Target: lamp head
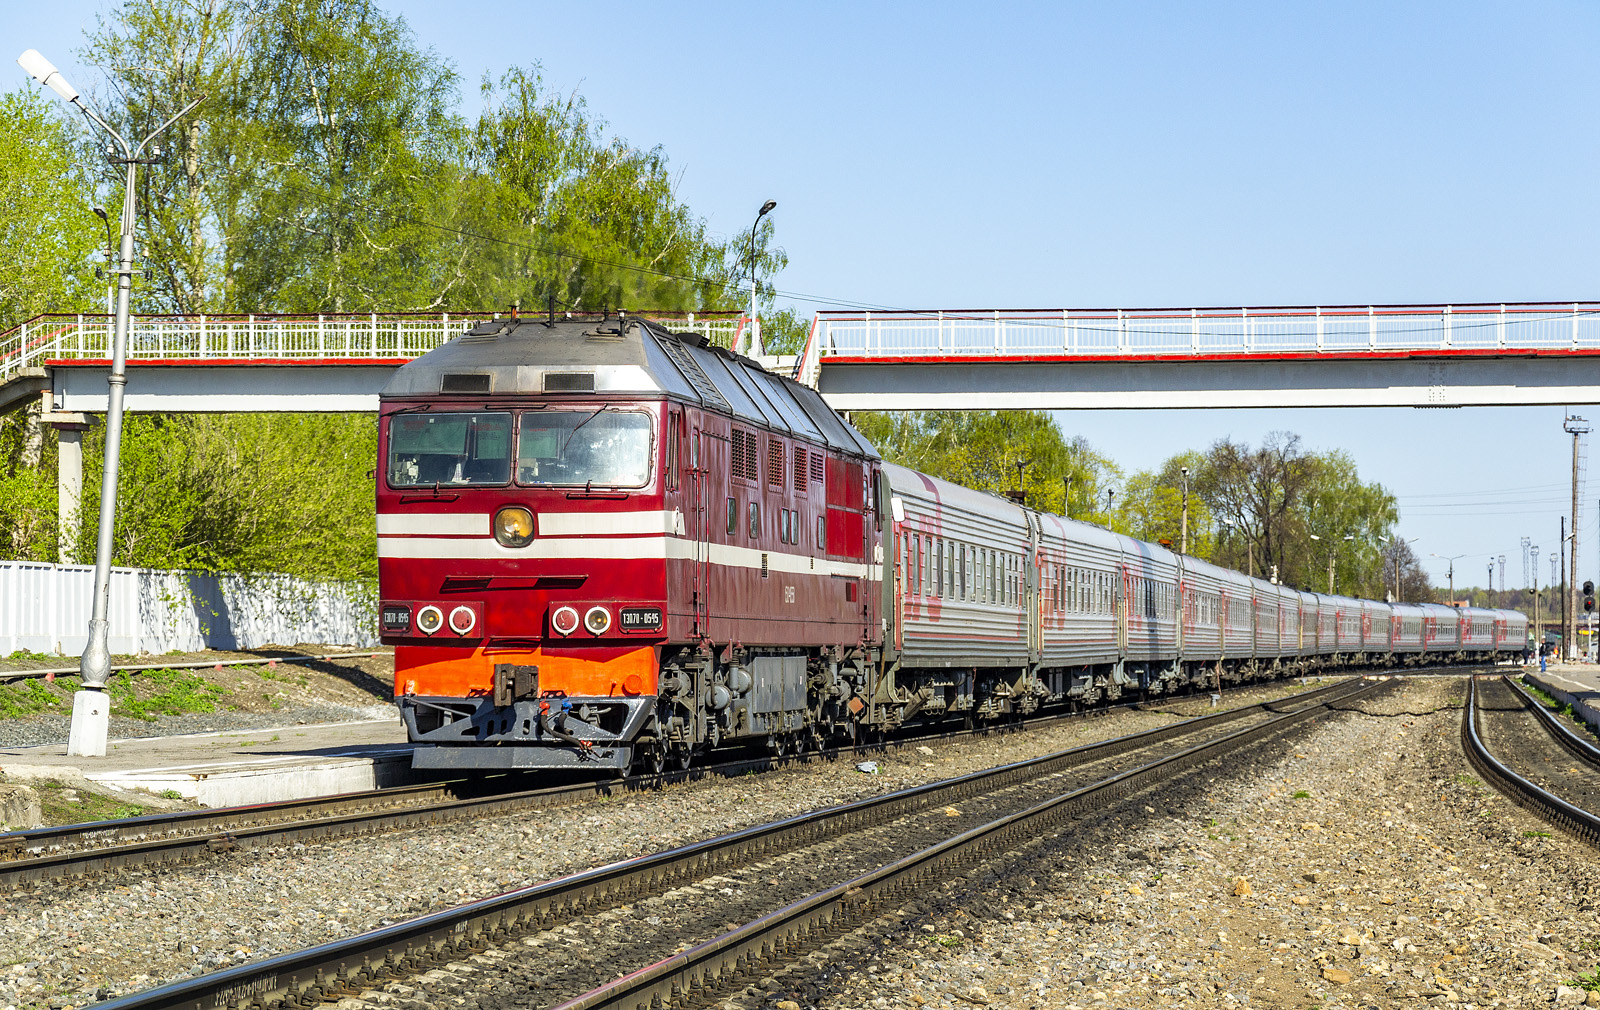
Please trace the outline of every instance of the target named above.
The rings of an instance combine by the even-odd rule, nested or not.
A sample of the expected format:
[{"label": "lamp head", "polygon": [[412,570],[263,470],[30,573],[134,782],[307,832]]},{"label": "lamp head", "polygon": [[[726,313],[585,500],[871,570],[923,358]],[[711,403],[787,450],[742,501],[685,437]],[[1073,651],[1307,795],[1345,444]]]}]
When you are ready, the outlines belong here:
[{"label": "lamp head", "polygon": [[96,205],[91,210],[103,221],[108,221],[107,212],[102,206]]},{"label": "lamp head", "polygon": [[63,78],[58,69],[36,50],[31,49],[26,51],[17,58],[17,62],[25,71],[42,85],[48,87],[69,103],[77,100],[79,93]]},{"label": "lamp head", "polygon": [[763,216],[772,211],[777,205],[776,200],[767,200],[761,207],[758,213],[758,219]]}]

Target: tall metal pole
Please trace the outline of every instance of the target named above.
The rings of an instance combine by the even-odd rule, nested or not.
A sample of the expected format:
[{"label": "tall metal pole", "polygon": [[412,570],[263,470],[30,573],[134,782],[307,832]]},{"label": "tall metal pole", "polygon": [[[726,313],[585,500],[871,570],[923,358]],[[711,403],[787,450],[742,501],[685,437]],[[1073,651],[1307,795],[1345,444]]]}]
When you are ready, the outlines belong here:
[{"label": "tall metal pole", "polygon": [[112,138],[121,155],[112,159],[126,168],[119,257],[117,303],[108,394],[105,446],[94,584],[87,643],[80,661],[80,690],[75,693],[67,753],[72,756],[105,756],[110,708],[103,690],[110,671],[108,635],[109,575],[114,535],[124,394],[127,337],[130,317],[130,296],[136,217],[136,168],[155,159],[140,159],[148,144],[205,100],[202,94],[133,147],[87,105],[53,65],[35,50],[27,50],[16,60],[25,71],[75,107]]},{"label": "tall metal pole", "polygon": [[80,662],[81,687],[87,690],[102,690],[109,675],[110,657],[108,642],[109,576],[113,548],[123,414],[127,336],[129,327],[132,264],[133,258],[137,161],[130,156],[127,160],[118,269],[118,289],[109,384],[100,513],[96,552],[95,576],[88,643]]},{"label": "tall metal pole", "polygon": [[1561,656],[1566,656],[1570,647],[1570,642],[1568,622],[1568,579],[1566,573],[1566,554],[1565,549],[1567,537],[1566,530],[1566,516],[1561,516],[1559,526],[1561,533],[1562,549],[1557,551],[1560,561],[1561,577],[1557,584],[1560,588],[1561,596],[1560,624],[1562,640]]},{"label": "tall metal pole", "polygon": [[1181,470],[1182,478],[1182,513],[1181,524],[1180,553],[1188,555],[1188,468],[1184,466]]},{"label": "tall metal pole", "polygon": [[1574,640],[1577,626],[1577,599],[1572,586],[1576,580],[1578,545],[1579,471],[1580,436],[1592,430],[1582,417],[1569,416],[1562,427],[1572,435],[1571,506],[1570,519],[1571,542],[1566,556],[1571,558],[1566,570],[1571,574],[1563,579],[1563,621],[1564,625],[1563,654],[1574,660],[1577,656]]},{"label": "tall metal pole", "polygon": [[1540,599],[1538,584],[1538,567],[1541,553],[1537,545],[1530,545],[1529,551],[1532,562],[1531,566],[1533,597],[1534,602],[1533,611],[1534,634],[1536,645],[1543,646],[1543,641]]},{"label": "tall metal pole", "polygon": [[776,207],[776,201],[768,200],[761,207],[751,229],[750,246],[750,264],[751,278],[749,317],[750,323],[751,356],[756,357],[764,354],[756,314],[757,293],[755,237],[761,220],[768,213]]}]

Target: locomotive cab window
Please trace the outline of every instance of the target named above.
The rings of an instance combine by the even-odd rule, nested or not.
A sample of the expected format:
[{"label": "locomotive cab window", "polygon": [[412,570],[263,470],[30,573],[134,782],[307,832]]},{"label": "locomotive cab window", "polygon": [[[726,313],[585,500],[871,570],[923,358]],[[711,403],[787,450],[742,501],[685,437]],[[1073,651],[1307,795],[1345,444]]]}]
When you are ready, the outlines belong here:
[{"label": "locomotive cab window", "polygon": [[530,411],[522,413],[519,432],[517,482],[526,485],[599,485],[609,487],[643,487],[649,479],[653,439],[652,420],[647,413],[600,408],[592,411]]},{"label": "locomotive cab window", "polygon": [[431,413],[398,415],[390,418],[387,473],[389,486],[397,488],[442,485],[505,485],[509,480],[511,445],[511,415],[507,413]]}]

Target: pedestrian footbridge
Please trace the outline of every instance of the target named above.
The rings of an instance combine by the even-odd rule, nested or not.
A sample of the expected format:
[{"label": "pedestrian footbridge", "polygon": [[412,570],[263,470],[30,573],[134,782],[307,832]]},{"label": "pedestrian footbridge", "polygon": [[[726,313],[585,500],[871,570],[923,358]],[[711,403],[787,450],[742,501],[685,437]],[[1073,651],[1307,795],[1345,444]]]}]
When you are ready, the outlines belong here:
[{"label": "pedestrian footbridge", "polygon": [[[1568,405],[1600,403],[1600,302],[1438,305],[1148,309],[956,310],[817,313],[799,357],[765,357],[762,362],[813,386],[837,409],[1044,409]],[[136,316],[129,331],[127,405],[131,411],[371,411],[392,370],[491,316],[483,313],[422,315],[212,316]],[[106,409],[111,319],[104,315],[47,315],[0,335],[0,410],[45,394],[52,415],[89,415]],[[745,320],[736,313],[649,315],[672,328],[699,332],[723,346],[742,346]]]},{"label": "pedestrian footbridge", "polygon": [[1600,303],[1564,303],[1147,309],[959,310],[900,312],[818,312],[797,371],[837,409],[1062,409],[1399,406],[1442,407],[1596,403],[1600,388]]}]

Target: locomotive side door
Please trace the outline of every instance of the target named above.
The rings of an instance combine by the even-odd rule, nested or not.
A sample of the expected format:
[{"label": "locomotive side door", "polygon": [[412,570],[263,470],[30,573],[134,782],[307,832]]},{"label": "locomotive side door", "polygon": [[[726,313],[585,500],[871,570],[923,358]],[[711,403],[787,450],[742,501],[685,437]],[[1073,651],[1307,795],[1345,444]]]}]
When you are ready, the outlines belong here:
[{"label": "locomotive side door", "polygon": [[712,513],[713,493],[712,480],[715,440],[721,437],[696,426],[690,444],[690,461],[689,472],[692,483],[690,489],[692,497],[694,554],[692,568],[692,596],[695,634],[710,638],[711,586],[710,546],[716,519]]}]

